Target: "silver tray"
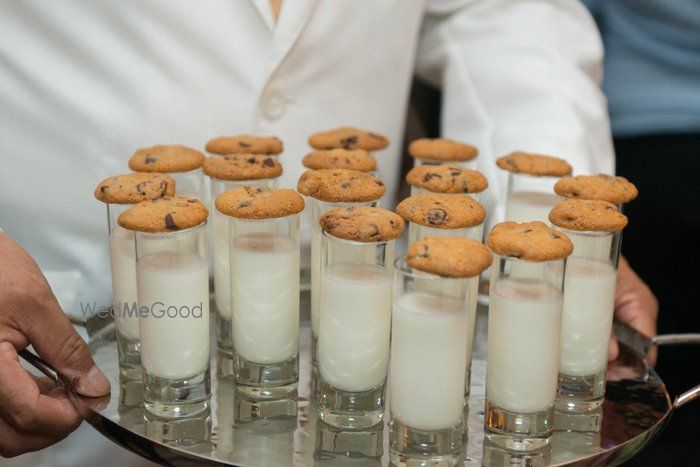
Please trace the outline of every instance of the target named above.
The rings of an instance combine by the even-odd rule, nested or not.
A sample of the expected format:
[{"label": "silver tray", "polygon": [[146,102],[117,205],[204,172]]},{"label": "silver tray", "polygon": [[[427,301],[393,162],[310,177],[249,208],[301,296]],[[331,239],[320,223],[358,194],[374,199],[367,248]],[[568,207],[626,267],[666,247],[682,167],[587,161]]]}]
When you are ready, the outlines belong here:
[{"label": "silver tray", "polygon": [[[385,425],[383,432],[332,432],[318,424],[314,404],[310,399],[310,334],[307,309],[302,314],[298,415],[296,420],[260,420],[236,425],[233,420],[234,388],[232,380],[217,377],[216,340],[212,329],[211,373],[212,377],[211,409],[209,413],[191,419],[169,420],[147,418],[140,403],[141,387],[139,383],[120,384],[113,322],[88,323],[90,349],[98,365],[108,377],[112,385],[111,396],[95,409],[88,410],[86,418],[92,426],[109,439],[150,460],[173,465],[191,465],[195,464],[269,466],[388,465],[388,430]],[[620,344],[620,354],[617,360],[609,365],[605,401],[599,414],[574,418],[557,419],[556,425],[573,427],[576,431],[557,430],[551,440],[551,448],[528,454],[509,452],[484,442],[483,425],[486,318],[485,310],[481,307],[478,314],[464,466],[483,465],[616,465],[635,455],[661,431],[667,422],[674,406],[659,376],[644,363],[649,342],[628,328],[615,327]],[[383,444],[383,456],[374,458],[363,457],[364,446]],[[333,446],[335,454],[316,449],[322,438],[324,447]]]}]

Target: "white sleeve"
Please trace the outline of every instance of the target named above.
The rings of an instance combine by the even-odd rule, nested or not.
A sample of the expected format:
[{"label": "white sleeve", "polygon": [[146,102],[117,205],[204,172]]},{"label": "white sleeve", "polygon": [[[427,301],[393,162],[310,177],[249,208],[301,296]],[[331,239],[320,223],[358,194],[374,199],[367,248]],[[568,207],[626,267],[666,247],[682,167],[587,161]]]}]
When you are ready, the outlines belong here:
[{"label": "white sleeve", "polygon": [[443,136],[471,141],[480,148],[479,167],[489,178],[490,186],[486,202],[498,204],[489,223],[502,218],[505,189],[505,175],[496,170],[494,159],[508,152],[518,149],[563,157],[573,165],[575,173],[614,173],[614,158],[606,102],[601,90],[603,48],[596,26],[588,10],[576,0],[429,0],[418,52],[416,69],[419,77],[443,89],[441,124]]}]

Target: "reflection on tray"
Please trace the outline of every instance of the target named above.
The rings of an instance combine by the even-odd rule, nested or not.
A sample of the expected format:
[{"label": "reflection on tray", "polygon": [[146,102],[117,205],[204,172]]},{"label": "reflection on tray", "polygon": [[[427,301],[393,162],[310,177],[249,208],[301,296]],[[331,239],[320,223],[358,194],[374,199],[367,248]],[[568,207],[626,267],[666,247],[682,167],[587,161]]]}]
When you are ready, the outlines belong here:
[{"label": "reflection on tray", "polygon": [[[311,370],[310,366],[309,329],[306,323],[302,330],[301,360],[299,394],[294,413],[268,406],[252,405],[237,393],[231,379],[214,377],[212,381],[212,397],[210,411],[193,418],[170,420],[157,419],[145,414],[141,404],[142,386],[119,381],[115,344],[105,330],[90,342],[96,360],[111,379],[113,390],[111,401],[100,413],[102,420],[94,425],[106,435],[123,445],[151,459],[172,464],[218,464],[281,466],[333,466],[340,465],[357,466],[388,465],[388,434],[386,428],[351,432],[337,430],[318,420],[315,403],[309,400]],[[464,465],[560,465],[576,460],[583,465],[598,465],[611,461],[619,462],[639,451],[665,423],[671,405],[664,388],[654,371],[647,370],[636,351],[632,350],[622,338],[620,358],[609,366],[605,401],[597,411],[585,415],[556,417],[551,446],[541,451],[519,454],[500,449],[483,439],[485,361],[481,352],[476,353],[473,365],[467,436],[464,440]],[[475,347],[483,349],[484,333],[480,332]],[[273,419],[259,418],[264,413],[273,414]],[[485,329],[477,323],[477,329]]]}]

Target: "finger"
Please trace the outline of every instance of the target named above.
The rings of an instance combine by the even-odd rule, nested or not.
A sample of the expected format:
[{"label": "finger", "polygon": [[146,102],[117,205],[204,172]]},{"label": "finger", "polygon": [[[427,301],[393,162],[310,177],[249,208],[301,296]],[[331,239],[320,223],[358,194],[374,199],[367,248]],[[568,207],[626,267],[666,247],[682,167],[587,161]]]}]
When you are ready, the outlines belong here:
[{"label": "finger", "polygon": [[18,433],[37,435],[53,435],[63,437],[75,429],[81,423],[81,417],[67,398],[42,394],[33,377],[20,365],[16,349],[10,343],[0,343],[0,417]]},{"label": "finger", "polygon": [[27,452],[40,450],[49,446],[63,439],[67,435],[30,435],[18,433],[17,431],[0,418],[0,457],[14,457]]},{"label": "finger", "polygon": [[76,391],[85,396],[100,396],[109,393],[110,387],[108,380],[95,364],[84,341],[77,333],[64,314],[53,295],[49,292],[50,297],[43,301],[43,305],[28,315],[35,317],[31,321],[31,325],[24,330],[37,353],[60,373],[70,379]]},{"label": "finger", "polygon": [[619,345],[615,336],[613,335],[612,334],[609,345],[608,361],[611,362],[616,360],[619,354]]},{"label": "finger", "polygon": [[[95,365],[86,345],[73,328],[60,307],[48,283],[36,263],[23,248],[6,235],[0,234],[0,249],[3,253],[3,261],[20,266],[11,270],[0,268],[0,293],[4,290],[10,293],[10,305],[14,304],[16,308],[12,314],[13,326],[26,336],[40,356],[61,373],[72,381],[75,389],[81,394],[87,396],[100,396],[109,393],[109,382]],[[18,344],[14,335],[13,343]]]}]

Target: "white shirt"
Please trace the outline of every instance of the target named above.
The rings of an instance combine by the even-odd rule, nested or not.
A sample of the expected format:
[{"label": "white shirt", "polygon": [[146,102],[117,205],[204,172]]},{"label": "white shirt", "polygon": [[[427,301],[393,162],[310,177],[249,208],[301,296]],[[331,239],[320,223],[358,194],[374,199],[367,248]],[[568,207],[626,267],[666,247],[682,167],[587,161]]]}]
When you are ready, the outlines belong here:
[{"label": "white shirt", "polygon": [[393,145],[377,154],[380,175],[388,187],[385,206],[392,207],[399,181],[400,151],[409,91],[414,72],[443,90],[442,127],[444,136],[468,141],[480,147],[479,167],[491,182],[486,202],[491,222],[501,218],[505,182],[493,159],[516,148],[566,157],[579,173],[613,172],[613,155],[604,98],[600,90],[602,48],[594,23],[585,8],[574,0],[286,0],[276,24],[267,0],[31,1],[2,1],[0,14],[0,226],[27,248],[45,271],[61,271],[76,279],[79,301],[108,303],[110,295],[105,206],[93,199],[94,185],[108,176],[128,172],[127,160],[136,148],[157,144],[183,144],[200,149],[213,136],[246,132],[279,135],[285,142],[283,187],[295,187],[310,133],[346,124],[370,129],[388,135]]}]

